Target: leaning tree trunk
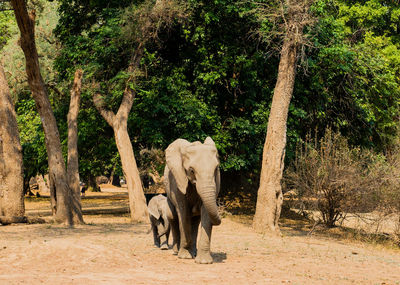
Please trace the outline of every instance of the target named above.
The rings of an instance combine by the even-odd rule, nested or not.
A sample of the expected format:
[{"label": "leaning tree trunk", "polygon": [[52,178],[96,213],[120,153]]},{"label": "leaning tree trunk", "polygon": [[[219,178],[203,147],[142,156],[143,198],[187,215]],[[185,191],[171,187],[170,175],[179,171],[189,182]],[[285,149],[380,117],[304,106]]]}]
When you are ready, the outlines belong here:
[{"label": "leaning tree trunk", "polygon": [[73,223],[73,216],[78,216],[77,220],[82,220],[82,214],[79,208],[72,201],[72,191],[68,184],[67,173],[65,163],[63,158],[59,134],[56,122],[48,96],[44,82],[40,72],[39,63],[34,34],[35,16],[34,10],[28,15],[26,5],[24,0],[11,0],[18,26],[21,34],[20,43],[22,49],[25,55],[26,63],[26,71],[31,92],[36,104],[37,109],[41,119],[45,135],[46,148],[48,157],[49,171],[49,177],[52,190],[55,191],[56,207],[55,221],[60,222],[66,222],[71,226]]},{"label": "leaning tree trunk", "polygon": [[[82,80],[83,71],[78,68],[75,73],[73,86],[71,90],[71,94],[69,110],[67,118],[68,124],[68,148],[67,167],[68,183],[73,193],[73,203],[78,207],[80,212],[82,211],[81,207],[80,186],[79,168],[78,151],[78,118]],[[78,222],[83,223],[83,220],[79,220]]]},{"label": "leaning tree trunk", "polygon": [[278,220],[280,215],[283,198],[281,184],[284,166],[288,110],[292,95],[294,86],[297,60],[297,43],[291,38],[287,38],[283,43],[279,65],[277,82],[274,91],[263,153],[262,167],[258,192],[256,211],[253,222],[253,228],[258,232],[264,232],[269,231],[279,233],[279,229]]},{"label": "leaning tree trunk", "polygon": [[8,85],[2,65],[0,63],[0,223],[13,222],[20,222],[24,217],[25,212],[24,203],[24,191],[23,168],[22,153],[15,111]]},{"label": "leaning tree trunk", "polygon": [[116,143],[121,159],[123,172],[126,178],[126,182],[128,189],[131,218],[133,222],[147,222],[149,221],[146,201],[143,190],[132,146],[127,129],[127,122],[129,113],[133,103],[134,96],[132,90],[128,89],[124,92],[123,100],[116,115],[111,111],[106,109],[102,98],[100,94],[95,94],[93,100],[96,107],[102,116],[113,129]]},{"label": "leaning tree trunk", "polygon": [[148,216],[146,202],[137,165],[136,162],[132,146],[127,129],[126,123],[119,127],[119,122],[117,122],[114,130],[116,143],[119,153],[120,153],[123,171],[126,178],[126,182],[130,199],[129,200],[132,221],[137,222],[148,222]]}]

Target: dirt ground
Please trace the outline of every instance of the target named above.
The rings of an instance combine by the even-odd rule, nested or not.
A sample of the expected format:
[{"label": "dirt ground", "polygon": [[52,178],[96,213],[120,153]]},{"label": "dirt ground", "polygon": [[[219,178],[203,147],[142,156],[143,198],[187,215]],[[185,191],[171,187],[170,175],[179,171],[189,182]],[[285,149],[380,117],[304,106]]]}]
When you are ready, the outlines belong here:
[{"label": "dirt ground", "polygon": [[[283,237],[256,234],[252,230],[247,219],[233,216],[224,217],[221,225],[213,228],[212,247],[214,265],[198,265],[192,260],[181,260],[172,254],[172,250],[162,251],[153,246],[153,240],[148,225],[132,225],[127,214],[112,215],[108,214],[94,214],[93,209],[100,204],[102,209],[109,208],[120,208],[127,205],[123,195],[112,193],[86,197],[83,202],[84,208],[93,210],[84,217],[87,224],[70,229],[63,226],[45,224],[27,225],[13,225],[0,227],[0,284],[241,284],[400,284],[400,250],[381,246],[318,236],[308,236],[306,232],[297,231],[283,225]],[[40,200],[27,202],[27,211],[30,215],[36,211],[44,212],[43,207],[47,207],[47,200]]]}]

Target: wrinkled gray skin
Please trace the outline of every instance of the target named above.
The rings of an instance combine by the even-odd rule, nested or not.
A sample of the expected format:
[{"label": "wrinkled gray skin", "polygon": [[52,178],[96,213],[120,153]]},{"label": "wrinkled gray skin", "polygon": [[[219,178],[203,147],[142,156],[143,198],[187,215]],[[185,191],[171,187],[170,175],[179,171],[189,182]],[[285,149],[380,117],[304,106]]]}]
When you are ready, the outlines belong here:
[{"label": "wrinkled gray skin", "polygon": [[[166,197],[160,194],[160,195],[155,196],[149,201],[148,208],[154,240],[154,244],[162,249],[168,249],[168,242],[170,230],[170,226],[169,219],[166,217],[169,216],[171,220],[173,216],[172,209],[170,208]],[[163,242],[161,242],[161,236],[166,236],[163,238]]]},{"label": "wrinkled gray skin", "polygon": [[[216,198],[220,189],[220,178],[218,154],[215,144],[211,138],[208,136],[203,145],[200,141],[191,143],[182,139],[178,139],[171,144],[166,150],[166,159],[167,165],[164,172],[164,176],[168,201],[175,207],[176,213],[170,220],[173,239],[173,249],[175,254],[180,258],[192,258],[196,256],[195,262],[205,264],[213,262],[210,252],[210,243],[212,226],[221,224],[221,219],[218,213],[218,207],[216,202]],[[200,222],[200,238],[196,247],[197,236]]]}]

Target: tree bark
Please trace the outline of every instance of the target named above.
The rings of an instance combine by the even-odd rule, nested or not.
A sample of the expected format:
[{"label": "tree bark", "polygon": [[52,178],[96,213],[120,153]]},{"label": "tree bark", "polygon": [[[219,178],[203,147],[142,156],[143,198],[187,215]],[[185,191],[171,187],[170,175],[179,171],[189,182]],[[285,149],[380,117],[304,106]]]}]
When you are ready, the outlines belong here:
[{"label": "tree bark", "polygon": [[24,188],[23,171],[22,148],[20,142],[15,110],[3,68],[0,63],[0,150],[0,216],[11,217],[15,217],[16,219],[23,218],[25,213],[24,202]]},{"label": "tree bark", "polygon": [[[67,118],[68,124],[68,148],[67,167],[67,171],[68,183],[72,191],[73,195],[73,202],[80,212],[82,212],[81,204],[80,187],[79,167],[78,152],[78,117],[80,102],[80,98],[82,81],[83,71],[78,68],[75,73],[73,86],[71,90],[71,94],[69,110]],[[83,219],[76,221],[83,224]],[[82,218],[82,213],[80,216],[75,216]]]},{"label": "tree bark", "polygon": [[253,228],[258,232],[262,233],[267,231],[280,233],[278,222],[280,215],[283,199],[281,183],[283,173],[286,142],[287,120],[289,107],[294,87],[297,58],[297,44],[290,36],[284,40],[281,52],[277,82],[274,91],[268,125],[266,138],[263,151],[262,167],[261,171],[256,210],[253,222]]},{"label": "tree bark", "polygon": [[131,212],[131,218],[133,222],[149,222],[147,206],[145,198],[132,146],[129,136],[127,126],[128,115],[132,106],[134,97],[132,90],[127,89],[124,93],[123,99],[116,116],[112,111],[105,109],[103,100],[100,94],[95,94],[93,100],[96,107],[102,116],[113,129],[116,143],[121,159],[123,172],[126,178],[126,182],[128,189],[130,210]]},{"label": "tree bark", "polygon": [[80,221],[82,214],[72,201],[73,195],[72,191],[68,184],[67,173],[62,153],[60,138],[56,122],[48,96],[47,90],[40,72],[38,56],[35,42],[34,29],[35,10],[28,15],[26,5],[24,0],[11,0],[18,26],[21,34],[20,45],[24,53],[26,61],[26,71],[31,92],[36,104],[37,109],[41,119],[45,135],[46,148],[48,156],[49,172],[49,178],[52,185],[51,190],[55,191],[56,211],[54,218],[56,222],[65,222],[70,225],[73,225],[73,216],[77,216]]},{"label": "tree bark", "polygon": [[148,214],[146,202],[141,182],[139,173],[134,155],[132,146],[126,126],[121,126],[116,128],[115,136],[117,147],[121,157],[122,166],[128,189],[129,197],[129,202],[131,213],[131,218],[133,222],[148,222]]},{"label": "tree bark", "polygon": [[88,182],[88,188],[91,188],[91,191],[97,192],[101,190],[100,189],[96,182],[96,177],[91,174],[89,174],[87,184]]}]

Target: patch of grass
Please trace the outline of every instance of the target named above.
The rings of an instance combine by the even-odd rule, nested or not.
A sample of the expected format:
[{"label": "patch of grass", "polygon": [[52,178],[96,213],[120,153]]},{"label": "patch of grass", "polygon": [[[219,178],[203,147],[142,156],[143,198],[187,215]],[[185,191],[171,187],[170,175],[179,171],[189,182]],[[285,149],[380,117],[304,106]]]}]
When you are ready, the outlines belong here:
[{"label": "patch of grass", "polygon": [[27,203],[34,203],[49,202],[50,200],[50,198],[46,196],[42,197],[30,196],[26,196],[24,197],[25,203],[29,202]]},{"label": "patch of grass", "polygon": [[253,219],[253,215],[246,215],[242,214],[244,215],[230,215],[227,217],[233,221],[243,224],[251,226],[252,224]]},{"label": "patch of grass", "polygon": [[315,235],[323,237],[332,238],[343,241],[355,241],[369,244],[382,246],[388,248],[400,250],[400,246],[395,242],[389,234],[381,233],[369,233],[362,230],[345,227],[337,227],[329,228],[322,226],[315,229]]},{"label": "patch of grass", "polygon": [[234,192],[228,192],[225,196],[220,199],[223,205],[225,210],[233,215],[254,215],[256,207],[256,195],[252,193],[237,192],[233,193]]}]

